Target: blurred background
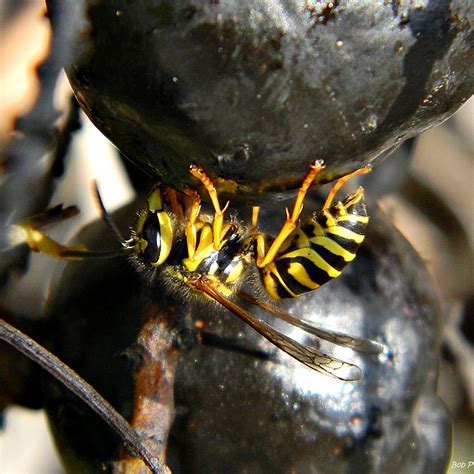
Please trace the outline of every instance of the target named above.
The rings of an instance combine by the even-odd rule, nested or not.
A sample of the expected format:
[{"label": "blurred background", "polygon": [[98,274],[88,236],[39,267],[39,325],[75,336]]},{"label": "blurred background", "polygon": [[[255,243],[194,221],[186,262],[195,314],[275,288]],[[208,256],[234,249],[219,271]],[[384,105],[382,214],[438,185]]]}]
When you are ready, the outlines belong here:
[{"label": "blurred background", "polygon": [[[438,389],[451,414],[453,426],[453,448],[450,472],[459,472],[452,463],[474,460],[474,277],[474,102],[472,98],[453,117],[443,124],[406,143],[374,170],[377,177],[368,183],[368,195],[375,199],[426,262],[438,291],[444,317],[444,339]],[[15,120],[30,110],[38,94],[39,84],[34,70],[47,54],[50,38],[49,22],[44,16],[44,6],[41,0],[0,0],[0,149],[4,150],[14,133]],[[66,171],[52,203],[77,204],[82,211],[80,219],[75,221],[76,229],[97,216],[89,189],[92,179],[98,179],[107,209],[111,211],[130,201],[134,194],[115,148],[81,114],[82,128],[76,135],[68,157]],[[0,473],[58,473],[63,472],[55,456],[43,412],[12,407],[3,413],[3,429],[0,433]],[[9,304],[29,312],[33,306],[40,307],[49,287],[47,280],[43,285],[33,284],[26,279],[21,284],[28,290],[29,300],[14,295],[23,294],[16,288],[11,294]],[[64,75],[57,83],[54,106],[63,111],[68,104],[71,93]],[[32,267],[40,271],[45,259],[40,256],[32,260]],[[62,240],[76,231],[69,226],[60,235]]]}]

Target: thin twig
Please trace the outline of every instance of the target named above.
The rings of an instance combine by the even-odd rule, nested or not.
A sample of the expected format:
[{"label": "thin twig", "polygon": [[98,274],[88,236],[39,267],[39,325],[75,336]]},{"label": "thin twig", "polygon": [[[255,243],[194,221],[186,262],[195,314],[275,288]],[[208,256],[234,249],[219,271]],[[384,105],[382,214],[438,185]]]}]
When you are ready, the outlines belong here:
[{"label": "thin twig", "polygon": [[134,453],[138,455],[153,473],[165,473],[169,472],[160,460],[152,454],[142,442],[136,432],[129,424],[95,389],[55,356],[28,336],[1,319],[0,320],[0,339],[9,344],[38,364],[63,384],[72,392],[82,400],[96,413],[118,434]]}]

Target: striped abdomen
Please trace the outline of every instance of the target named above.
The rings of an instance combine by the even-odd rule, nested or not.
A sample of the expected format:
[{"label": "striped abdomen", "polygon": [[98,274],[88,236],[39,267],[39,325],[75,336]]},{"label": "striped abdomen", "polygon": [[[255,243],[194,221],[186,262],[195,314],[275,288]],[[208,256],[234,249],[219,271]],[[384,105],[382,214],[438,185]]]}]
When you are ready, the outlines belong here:
[{"label": "striped abdomen", "polygon": [[355,258],[357,250],[364,239],[368,218],[364,202],[364,191],[362,187],[329,209],[321,211],[310,218],[307,223],[293,232],[282,246],[275,260],[261,270],[261,277],[267,291],[274,299],[297,297],[304,293],[318,288],[328,281],[339,276],[343,268]]}]

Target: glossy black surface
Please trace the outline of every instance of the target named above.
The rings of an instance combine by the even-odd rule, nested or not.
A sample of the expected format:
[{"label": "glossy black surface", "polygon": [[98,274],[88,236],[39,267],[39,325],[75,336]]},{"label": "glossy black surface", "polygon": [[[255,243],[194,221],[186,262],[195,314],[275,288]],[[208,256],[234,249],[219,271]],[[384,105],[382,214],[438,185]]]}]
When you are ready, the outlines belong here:
[{"label": "glossy black surface", "polygon": [[[77,56],[66,70],[80,104],[95,124],[130,160],[171,186],[178,187],[191,181],[188,171],[189,162],[199,162],[212,176],[236,181],[226,187],[229,193],[250,199],[263,190],[295,189],[311,160],[323,158],[328,166],[319,178],[322,183],[367,164],[403,141],[444,120],[472,94],[474,88],[472,27],[474,7],[470,0],[425,0],[417,2],[382,2],[373,0],[335,1],[331,10],[325,2],[281,1],[222,1],[218,2],[145,0],[70,1],[60,2],[63,8],[71,4],[70,26],[77,31]],[[57,0],[48,0],[52,12],[58,9]]]},{"label": "glossy black surface", "polygon": [[[409,245],[384,217],[378,214],[371,219],[367,238],[357,258],[345,271],[342,277],[286,305],[291,312],[311,320],[325,328],[373,339],[386,344],[387,352],[379,357],[356,354],[350,350],[325,343],[320,347],[339,357],[358,364],[364,373],[362,381],[350,383],[322,376],[285,355],[232,315],[214,305],[193,303],[190,318],[183,301],[173,301],[158,288],[150,288],[140,280],[125,260],[102,264],[86,262],[69,266],[53,301],[50,313],[56,352],[103,392],[122,413],[129,414],[132,408],[133,379],[130,370],[137,363],[133,340],[143,317],[153,311],[158,321],[164,312],[174,305],[176,318],[181,320],[179,329],[182,350],[176,373],[175,389],[176,417],[169,442],[168,461],[174,472],[314,472],[353,472],[408,473],[443,472],[449,457],[450,433],[447,412],[436,394],[440,333],[439,311],[431,283],[421,261]],[[116,443],[106,427],[102,426],[68,395],[47,390],[46,401],[54,432],[70,471],[79,468],[97,470],[100,463],[114,456]],[[262,218],[271,230],[284,215],[263,213]],[[204,321],[202,344],[193,336],[194,320]],[[285,327],[291,337],[304,337],[300,330]],[[104,245],[104,233],[95,226],[96,240]],[[271,316],[259,315],[278,325]]]}]

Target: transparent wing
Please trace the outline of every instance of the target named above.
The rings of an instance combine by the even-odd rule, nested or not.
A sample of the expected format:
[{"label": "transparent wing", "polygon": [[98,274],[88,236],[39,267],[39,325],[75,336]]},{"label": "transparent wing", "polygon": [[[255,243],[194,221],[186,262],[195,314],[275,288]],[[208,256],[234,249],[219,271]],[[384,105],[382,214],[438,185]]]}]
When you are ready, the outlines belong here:
[{"label": "transparent wing", "polygon": [[322,329],[310,322],[292,315],[280,308],[259,299],[245,292],[241,291],[237,294],[242,298],[259,307],[271,313],[290,324],[299,328],[315,336],[338,345],[350,348],[356,351],[371,354],[379,354],[385,351],[384,345],[375,341],[350,336],[346,334]]},{"label": "transparent wing", "polygon": [[254,320],[258,325],[255,329],[261,334],[281,349],[307,366],[321,373],[346,381],[352,381],[359,380],[362,374],[360,368],[357,366],[329,356],[316,349],[305,346],[286,336],[259,320]]},{"label": "transparent wing", "polygon": [[203,292],[218,302],[249,325],[255,330],[279,348],[288,354],[312,369],[324,374],[346,381],[354,381],[361,378],[361,370],[357,366],[329,356],[316,349],[305,346],[281,333],[262,321],[257,319],[250,313],[240,306],[223,295],[215,289],[205,276],[201,276],[189,279],[187,283],[191,286]]}]

